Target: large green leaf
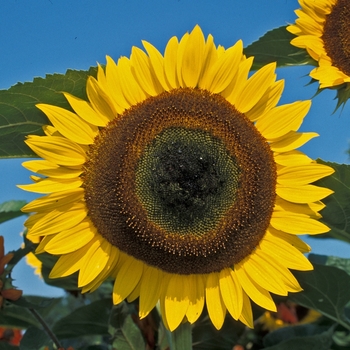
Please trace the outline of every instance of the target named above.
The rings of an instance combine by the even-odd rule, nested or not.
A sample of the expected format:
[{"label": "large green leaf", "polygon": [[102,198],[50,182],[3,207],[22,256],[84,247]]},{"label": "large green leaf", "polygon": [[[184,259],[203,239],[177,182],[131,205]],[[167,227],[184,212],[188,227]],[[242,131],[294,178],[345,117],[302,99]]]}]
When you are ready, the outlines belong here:
[{"label": "large green leaf", "polygon": [[96,76],[96,68],[90,68],[90,71],[80,71],[68,70],[65,75],[59,74],[47,75],[46,78],[35,78],[33,82],[19,83],[7,90],[0,90],[0,158],[21,157],[34,157],[35,155],[23,142],[27,134],[43,135],[42,126],[49,123],[46,117],[40,110],[34,106],[39,103],[45,103],[52,104],[69,109],[69,105],[61,92],[68,92],[81,98],[86,98],[85,88],[88,75]]},{"label": "large green leaf", "polygon": [[325,237],[331,237],[349,242],[350,242],[350,165],[340,164],[321,161],[323,160],[317,160],[318,163],[331,166],[335,171],[335,173],[327,177],[316,182],[316,185],[328,188],[334,191],[334,193],[322,200],[326,206],[320,213],[322,217],[321,221],[325,223],[332,230],[325,235],[315,235],[314,237],[324,238]]},{"label": "large green leaf", "polygon": [[332,336],[334,331],[334,327],[330,327],[329,329],[315,325],[301,325],[303,326],[286,327],[271,333],[264,337],[264,342],[265,350],[298,350],[302,349],[313,350],[327,350],[331,349],[332,342]]},{"label": "large green leaf", "polygon": [[350,322],[345,315],[345,306],[350,300],[350,276],[344,271],[335,267],[314,264],[314,270],[306,272],[295,271],[294,273],[304,291],[289,295],[289,300],[308,308],[316,310],[325,316],[337,322],[349,330],[350,330]]},{"label": "large green leaf", "polygon": [[21,209],[26,203],[26,201],[20,200],[11,200],[0,204],[0,223],[7,221],[20,216],[24,215],[26,214],[21,211]]},{"label": "large green leaf", "polygon": [[41,327],[41,325],[34,317],[31,312],[24,308],[14,305],[10,305],[3,309],[0,313],[0,326],[11,328],[27,328],[31,326]]},{"label": "large green leaf", "polygon": [[104,335],[108,334],[108,323],[110,311],[112,307],[112,300],[106,298],[91,303],[91,304],[78,308],[68,315],[62,318],[55,323],[53,327],[53,331],[57,337],[62,339],[67,338],[71,338],[89,335]]},{"label": "large green leaf", "polygon": [[313,66],[316,62],[308,55],[306,51],[291,45],[290,42],[295,36],[287,31],[285,26],[283,26],[267,32],[267,33],[244,49],[244,52],[247,57],[254,56],[253,69],[258,69],[267,64],[276,61],[278,67],[286,66],[312,64]]},{"label": "large green leaf", "polygon": [[36,350],[40,349],[44,346],[48,346],[48,349],[52,349],[52,345],[53,343],[46,332],[43,330],[32,326],[27,329],[20,343],[20,350]]},{"label": "large green leaf", "polygon": [[145,349],[145,342],[142,335],[140,329],[136,325],[132,319],[131,315],[131,311],[128,305],[124,302],[113,307],[110,317],[109,326],[109,332],[113,339],[113,348],[120,350],[141,350]]}]

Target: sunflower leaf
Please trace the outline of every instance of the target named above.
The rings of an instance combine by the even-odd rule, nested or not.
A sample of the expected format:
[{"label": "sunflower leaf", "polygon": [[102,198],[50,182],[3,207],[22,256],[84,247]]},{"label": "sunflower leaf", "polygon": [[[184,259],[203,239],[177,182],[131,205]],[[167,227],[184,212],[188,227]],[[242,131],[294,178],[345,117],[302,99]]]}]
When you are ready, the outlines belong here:
[{"label": "sunflower leaf", "polygon": [[304,291],[298,293],[289,295],[289,300],[307,308],[314,309],[330,319],[337,322],[350,331],[350,321],[345,315],[345,306],[350,300],[349,289],[350,291],[350,276],[344,271],[335,267],[314,264],[314,270],[306,272],[293,271]]},{"label": "sunflower leaf", "polygon": [[315,238],[321,238],[330,237],[345,241],[350,243],[350,165],[340,164],[322,161],[318,158],[317,162],[331,167],[336,171],[332,175],[317,181],[315,184],[319,186],[329,188],[335,192],[321,201],[327,206],[319,213],[323,216],[320,220],[328,226],[331,230],[331,231],[323,235],[314,235]]},{"label": "sunflower leaf", "polygon": [[0,223],[2,223],[12,219],[26,214],[21,211],[21,208],[28,202],[21,200],[10,200],[12,201],[3,202],[0,206]]},{"label": "sunflower leaf", "polygon": [[50,349],[53,343],[52,341],[44,330],[31,326],[26,330],[24,335],[20,343],[20,350],[36,350],[41,348],[44,346],[50,346]]},{"label": "sunflower leaf", "polygon": [[131,311],[127,304],[124,302],[120,304],[115,306],[114,305],[111,312],[109,324],[109,332],[113,338],[113,348],[123,350],[140,350],[145,349],[145,342],[142,335],[140,329],[136,325],[132,319],[131,315]]},{"label": "sunflower leaf", "polygon": [[290,44],[290,42],[295,36],[286,30],[286,25],[269,31],[264,35],[244,49],[244,53],[247,57],[254,56],[254,61],[252,69],[256,70],[269,63],[276,61],[278,67],[310,64],[315,66],[316,62],[307,54],[307,52]]},{"label": "sunflower leaf", "polygon": [[52,329],[55,334],[59,339],[72,338],[89,335],[108,335],[108,325],[109,313],[112,306],[112,302],[110,298],[105,298],[91,303],[91,304],[81,307],[75,310],[68,315],[62,318],[55,323]]},{"label": "sunflower leaf", "polygon": [[297,350],[301,349],[316,350],[330,350],[332,343],[332,336],[334,332],[334,326],[328,328],[309,324],[307,325],[303,325],[291,327],[286,327],[275,331],[266,335],[263,340],[265,350]]},{"label": "sunflower leaf", "polygon": [[31,326],[41,327],[41,325],[34,317],[31,312],[24,308],[11,304],[3,309],[0,313],[0,325],[10,328],[27,328]]},{"label": "sunflower leaf", "polygon": [[0,90],[0,158],[21,157],[32,157],[36,156],[23,141],[28,134],[43,135],[42,126],[48,123],[48,118],[39,110],[34,106],[38,103],[44,103],[53,104],[65,108],[70,108],[68,103],[61,92],[63,91],[71,93],[80,98],[86,98],[85,89],[87,77],[90,75],[96,76],[96,68],[90,68],[90,71],[81,71],[67,70],[66,74],[59,74],[47,75],[46,78],[35,78],[33,82],[18,83],[7,90]]}]

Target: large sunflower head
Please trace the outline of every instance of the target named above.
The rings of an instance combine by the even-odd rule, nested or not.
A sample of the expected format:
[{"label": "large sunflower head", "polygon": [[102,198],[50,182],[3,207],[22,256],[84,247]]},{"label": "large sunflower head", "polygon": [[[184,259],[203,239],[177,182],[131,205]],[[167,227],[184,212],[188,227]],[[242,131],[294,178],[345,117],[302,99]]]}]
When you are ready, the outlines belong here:
[{"label": "large sunflower head", "polygon": [[275,64],[267,65],[248,78],[253,59],[243,56],[241,40],[228,49],[215,45],[211,34],[206,39],[197,25],[190,34],[186,34],[179,40],[175,37],[170,39],[163,55],[148,42],[143,42],[146,52],[133,46],[130,58],[122,57],[116,63],[108,56],[105,69],[98,67],[97,79],[90,77],[87,82],[88,102],[65,93],[73,112],[51,105],[38,104],[53,125],[45,127],[46,136],[31,136],[25,141],[41,159],[23,163],[26,168],[41,175],[34,177],[34,184],[19,186],[25,190],[47,194],[23,207],[25,212],[36,212],[26,222],[29,240],[41,239],[36,253],[46,252],[60,256],[50,275],[53,278],[66,276],[79,271],[78,283],[83,292],[93,291],[109,277],[114,278],[113,300],[115,304],[139,298],[140,318],[145,317],[159,301],[164,324],[172,331],[185,319],[192,323],[198,319],[205,304],[214,326],[219,329],[223,323],[226,311],[249,326],[253,324],[250,300],[269,310],[277,310],[270,293],[282,295],[302,290],[289,269],[310,270],[312,266],[302,253],[309,251],[309,247],[298,238],[297,234],[318,234],[328,231],[327,227],[316,220],[323,205],[320,200],[332,192],[328,189],[317,187],[310,183],[332,173],[333,169],[316,163],[296,149],[317,134],[297,132],[310,106],[309,100],[276,107],[283,89],[283,81],[276,81]]},{"label": "large sunflower head", "polygon": [[298,0],[302,8],[295,11],[298,17],[295,24],[287,27],[288,31],[298,36],[292,40],[291,44],[297,47],[306,49],[310,56],[317,61],[319,66],[310,73],[311,77],[320,81],[320,87],[323,88],[336,86],[350,82],[350,2],[347,0]]}]

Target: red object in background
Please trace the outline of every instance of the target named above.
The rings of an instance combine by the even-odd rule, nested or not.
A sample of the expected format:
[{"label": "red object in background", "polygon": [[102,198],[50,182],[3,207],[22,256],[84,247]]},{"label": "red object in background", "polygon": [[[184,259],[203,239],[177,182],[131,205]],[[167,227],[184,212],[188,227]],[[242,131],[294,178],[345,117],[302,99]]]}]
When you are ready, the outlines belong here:
[{"label": "red object in background", "polygon": [[0,327],[0,343],[3,342],[14,345],[19,345],[22,338],[22,331],[19,329],[14,328],[10,328]]}]

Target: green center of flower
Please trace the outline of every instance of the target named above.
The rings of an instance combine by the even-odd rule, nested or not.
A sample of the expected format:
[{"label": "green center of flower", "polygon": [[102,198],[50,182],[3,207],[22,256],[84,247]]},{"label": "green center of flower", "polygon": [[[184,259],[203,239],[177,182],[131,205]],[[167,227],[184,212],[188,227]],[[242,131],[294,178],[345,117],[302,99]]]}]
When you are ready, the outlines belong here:
[{"label": "green center of flower", "polygon": [[327,54],[332,60],[332,64],[345,74],[350,76],[350,4],[349,0],[338,0],[332,9],[330,14],[326,16],[326,20],[324,26],[324,32],[322,38]]},{"label": "green center of flower", "polygon": [[86,203],[89,217],[100,234],[110,243],[129,255],[146,263],[171,273],[186,274],[202,274],[220,271],[241,261],[255,249],[266,232],[273,211],[275,199],[276,170],[272,152],[267,142],[248,119],[222,97],[199,89],[182,88],[169,91],[148,99],[132,107],[112,121],[103,129],[90,147],[83,177]]},{"label": "green center of flower", "polygon": [[234,159],[230,156],[221,140],[213,137],[209,133],[202,130],[195,130],[176,127],[167,129],[157,136],[150,145],[146,147],[137,167],[136,174],[136,192],[146,210],[149,219],[165,230],[172,233],[201,235],[216,228],[223,215],[235,200],[236,191],[239,185],[239,170]]}]

